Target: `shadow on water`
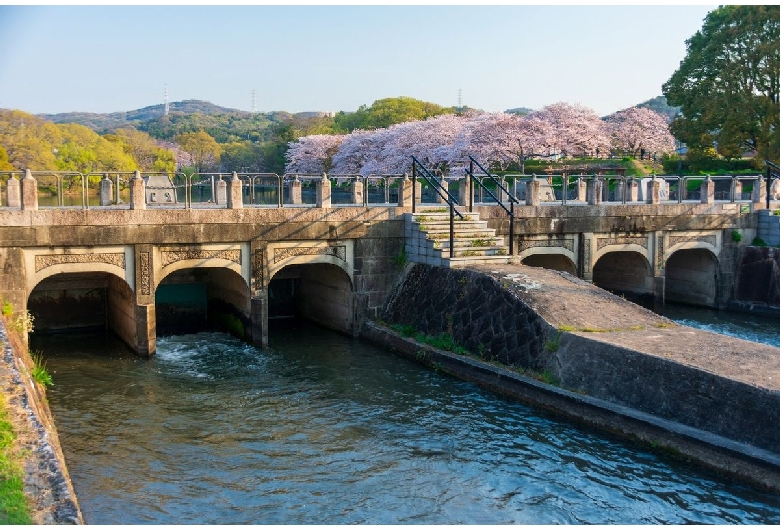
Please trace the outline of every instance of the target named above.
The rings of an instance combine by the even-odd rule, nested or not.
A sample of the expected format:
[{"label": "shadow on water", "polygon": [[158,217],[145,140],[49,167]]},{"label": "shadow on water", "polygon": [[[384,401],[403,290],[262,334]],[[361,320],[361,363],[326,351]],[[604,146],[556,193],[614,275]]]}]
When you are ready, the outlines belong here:
[{"label": "shadow on water", "polygon": [[268,350],[260,350],[222,333],[208,332],[159,338],[157,355],[151,360],[139,359],[104,336],[93,341],[60,339],[36,346],[44,350],[55,384],[48,392],[72,478],[87,522],[97,524],[576,524],[780,523],[779,498],[723,481],[679,463],[552,418],[343,335],[290,319],[273,323]]}]

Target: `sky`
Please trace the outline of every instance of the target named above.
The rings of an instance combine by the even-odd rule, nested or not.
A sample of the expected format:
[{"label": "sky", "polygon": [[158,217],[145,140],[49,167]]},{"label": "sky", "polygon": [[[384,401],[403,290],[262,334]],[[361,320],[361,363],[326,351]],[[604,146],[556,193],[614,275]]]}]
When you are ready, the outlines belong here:
[{"label": "sky", "polygon": [[463,105],[491,112],[520,107],[535,109],[558,102],[583,105],[604,116],[663,94],[662,88],[686,54],[685,41],[696,33],[713,5],[599,5],[509,6],[415,5],[159,6],[148,5],[20,6],[0,5],[0,107],[39,113],[125,111],[163,103],[167,89],[169,102],[196,99],[245,111],[351,111],[382,98],[407,96],[445,106]]}]

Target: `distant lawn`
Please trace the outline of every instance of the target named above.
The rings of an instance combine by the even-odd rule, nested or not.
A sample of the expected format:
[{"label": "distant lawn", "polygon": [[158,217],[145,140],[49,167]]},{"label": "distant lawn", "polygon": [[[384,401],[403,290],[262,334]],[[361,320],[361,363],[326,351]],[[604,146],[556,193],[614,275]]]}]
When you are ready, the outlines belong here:
[{"label": "distant lawn", "polygon": [[14,444],[16,436],[7,411],[5,395],[0,394],[0,524],[7,525],[28,524],[32,523],[27,499],[24,493],[24,473],[22,463],[23,459],[18,448]]}]

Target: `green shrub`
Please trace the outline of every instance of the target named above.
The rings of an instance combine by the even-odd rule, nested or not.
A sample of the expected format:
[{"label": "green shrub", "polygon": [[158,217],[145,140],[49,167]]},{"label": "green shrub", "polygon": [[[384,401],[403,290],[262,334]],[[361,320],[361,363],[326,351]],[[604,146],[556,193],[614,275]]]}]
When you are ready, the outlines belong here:
[{"label": "green shrub", "polygon": [[737,242],[737,243],[742,241],[742,234],[735,230],[731,232],[731,238],[733,242]]},{"label": "green shrub", "polygon": [[751,241],[751,246],[762,247],[766,247],[768,246],[766,242],[761,238],[760,237],[756,237]]},{"label": "green shrub", "polygon": [[1,312],[2,310],[2,315],[6,317],[11,317],[13,314],[13,307],[11,303],[7,301],[5,301],[4,303],[3,301]]}]

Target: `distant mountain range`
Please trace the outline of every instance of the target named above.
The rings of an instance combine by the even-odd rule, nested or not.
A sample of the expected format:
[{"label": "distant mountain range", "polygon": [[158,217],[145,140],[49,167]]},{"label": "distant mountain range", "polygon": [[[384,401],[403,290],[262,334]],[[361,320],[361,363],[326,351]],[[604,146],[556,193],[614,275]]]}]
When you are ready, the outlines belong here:
[{"label": "distant mountain range", "polygon": [[[124,112],[101,113],[74,112],[51,114],[41,114],[37,116],[54,123],[75,123],[83,125],[99,133],[111,132],[117,128],[131,126],[137,127],[146,122],[158,120],[164,116],[164,105],[160,104]],[[233,115],[243,117],[251,116],[250,112],[224,107],[200,100],[185,100],[169,103],[169,115],[176,116],[197,114],[210,115]],[[669,106],[662,95],[652,99],[636,105],[638,107],[645,107],[664,115],[670,120],[679,113],[679,108]],[[333,115],[327,112],[306,112],[294,114],[283,112],[273,112],[268,115],[287,115],[294,117],[306,118]],[[524,107],[516,107],[505,112],[521,115],[528,114],[534,110]]]},{"label": "distant mountain range", "polygon": [[[41,114],[37,116],[54,123],[75,123],[83,125],[98,132],[103,132],[130,125],[134,126],[140,123],[161,118],[164,114],[164,104],[159,104],[125,112],[102,113],[73,112],[53,114]],[[174,114],[193,114],[198,113],[206,115],[235,114],[240,115],[249,115],[249,112],[219,106],[206,101],[198,100],[184,100],[186,101],[173,102],[169,103],[169,113]]]}]

